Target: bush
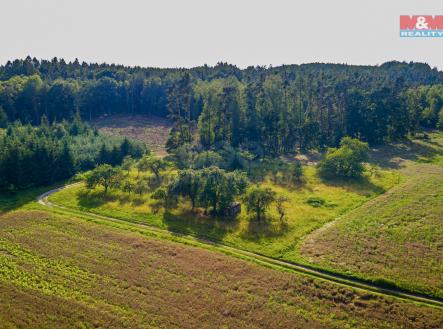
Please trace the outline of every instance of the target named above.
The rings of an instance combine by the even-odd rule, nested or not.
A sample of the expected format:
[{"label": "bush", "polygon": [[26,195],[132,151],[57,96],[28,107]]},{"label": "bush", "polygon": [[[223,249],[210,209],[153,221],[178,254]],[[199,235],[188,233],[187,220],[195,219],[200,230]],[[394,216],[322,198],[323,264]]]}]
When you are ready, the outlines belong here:
[{"label": "bush", "polygon": [[323,199],[319,197],[311,197],[307,199],[306,203],[312,206],[313,207],[318,208],[323,206],[327,204],[326,200]]},{"label": "bush", "polygon": [[342,138],[339,148],[330,148],[323,160],[319,163],[318,168],[320,176],[327,178],[360,178],[364,170],[363,162],[367,161],[369,148],[368,149],[368,144],[349,137]]},{"label": "bush", "polygon": [[325,200],[325,199],[318,197],[309,197],[306,201],[306,203],[315,208],[326,207],[335,207],[336,205]]}]

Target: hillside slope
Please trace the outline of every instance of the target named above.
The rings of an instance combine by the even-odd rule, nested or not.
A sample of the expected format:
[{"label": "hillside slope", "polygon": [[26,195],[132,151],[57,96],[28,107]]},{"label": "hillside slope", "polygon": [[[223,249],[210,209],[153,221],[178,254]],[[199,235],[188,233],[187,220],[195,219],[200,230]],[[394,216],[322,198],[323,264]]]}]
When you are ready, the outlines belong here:
[{"label": "hillside slope", "polygon": [[145,237],[133,232],[87,222],[83,220],[58,216],[40,211],[17,211],[0,216],[0,321],[2,328],[24,327],[29,328],[90,328],[94,327],[111,328],[272,328],[277,326],[281,328],[440,328],[443,323],[443,314],[440,310],[404,302],[399,300],[360,292],[303,276],[273,270],[206,250]]},{"label": "hillside slope", "polygon": [[[407,177],[405,182],[342,217],[336,221],[309,235],[300,249],[308,261],[329,269],[387,283],[394,283],[399,286],[443,297],[443,168],[435,164],[441,163],[441,155],[435,154],[415,153],[419,161],[432,163],[419,163],[399,158],[400,171]],[[428,143],[428,149],[435,148],[440,152],[441,140],[437,139]],[[419,142],[415,147],[427,146]]]}]

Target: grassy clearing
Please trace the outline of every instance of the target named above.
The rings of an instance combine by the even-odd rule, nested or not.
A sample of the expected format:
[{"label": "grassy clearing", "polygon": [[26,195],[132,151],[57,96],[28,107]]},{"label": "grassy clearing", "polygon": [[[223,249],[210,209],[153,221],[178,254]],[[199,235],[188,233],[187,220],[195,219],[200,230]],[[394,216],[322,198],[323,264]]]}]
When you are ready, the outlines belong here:
[{"label": "grassy clearing", "polygon": [[443,323],[443,315],[439,310],[360,292],[306,277],[273,270],[206,250],[144,237],[136,233],[40,211],[17,211],[0,216],[0,322],[4,328],[25,327],[30,328],[91,327],[120,328],[124,327],[139,328],[157,327],[162,328],[253,328],[264,327],[295,328],[440,328]]},{"label": "grassy clearing", "polygon": [[164,118],[143,115],[127,116],[119,116],[117,115],[100,118],[93,122],[93,125],[98,128],[101,132],[113,135],[125,136],[137,140],[144,142],[150,150],[154,151],[158,156],[164,156],[167,154],[165,147],[169,132],[172,127],[172,122]]},{"label": "grassy clearing", "polygon": [[[443,297],[443,166],[437,166],[442,163],[443,145],[443,134],[433,133],[430,141],[419,140],[407,145],[384,149],[385,154],[392,153],[396,155],[394,163],[406,178],[405,182],[339,219],[335,223],[317,231],[308,237],[302,247],[302,252],[309,261],[326,268],[385,283],[392,283],[404,288]],[[408,151],[411,147],[418,151],[412,154]]]},{"label": "grassy clearing", "polygon": [[[314,167],[308,166],[305,170],[306,184],[297,188],[291,188],[273,183],[269,179],[263,184],[286,196],[289,200],[286,221],[278,221],[278,215],[273,208],[266,221],[260,222],[250,219],[244,211],[234,220],[225,219],[209,218],[200,213],[196,214],[189,213],[190,206],[186,201],[181,202],[178,208],[166,212],[156,207],[155,201],[150,199],[150,194],[141,196],[131,195],[117,191],[112,191],[105,196],[100,188],[89,192],[82,185],[61,191],[51,196],[50,201],[74,209],[91,212],[133,222],[147,224],[177,232],[205,237],[217,241],[270,256],[295,261],[300,259],[297,245],[305,235],[328,222],[371,199],[398,183],[400,176],[391,172],[380,170],[360,182],[347,183],[341,182],[326,184],[319,180]],[[308,202],[312,197],[324,200],[324,204],[319,207]]]}]

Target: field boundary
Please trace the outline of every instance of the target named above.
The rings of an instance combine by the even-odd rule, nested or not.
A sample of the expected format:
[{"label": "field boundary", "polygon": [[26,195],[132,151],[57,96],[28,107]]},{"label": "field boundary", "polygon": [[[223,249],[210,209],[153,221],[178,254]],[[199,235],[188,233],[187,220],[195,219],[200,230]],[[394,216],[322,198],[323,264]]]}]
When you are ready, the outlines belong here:
[{"label": "field boundary", "polygon": [[278,268],[282,270],[298,273],[326,281],[356,289],[364,290],[381,295],[389,296],[411,301],[429,306],[436,307],[443,309],[443,299],[423,294],[417,293],[394,287],[385,287],[370,281],[357,278],[321,269],[307,265],[278,259],[231,246],[203,237],[186,234],[178,232],[161,229],[147,224],[133,223],[125,220],[73,209],[53,203],[48,200],[49,196],[61,190],[66,189],[82,183],[75,183],[62,186],[48,191],[38,196],[36,201],[41,205],[49,208],[62,210],[64,214],[69,214],[77,217],[83,216],[102,221],[109,221],[115,223],[124,224],[125,226],[142,229],[162,239],[173,238],[173,242],[183,243],[205,248],[212,247],[223,253],[239,258],[254,262],[267,267]]}]

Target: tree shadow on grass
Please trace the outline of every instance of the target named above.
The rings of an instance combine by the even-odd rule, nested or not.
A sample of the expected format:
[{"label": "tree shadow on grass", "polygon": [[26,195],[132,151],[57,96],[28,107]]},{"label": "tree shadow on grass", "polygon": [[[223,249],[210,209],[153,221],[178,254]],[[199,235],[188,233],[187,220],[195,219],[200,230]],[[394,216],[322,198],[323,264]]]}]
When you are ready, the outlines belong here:
[{"label": "tree shadow on grass", "polygon": [[81,190],[77,195],[78,204],[81,208],[86,209],[96,208],[101,206],[109,202],[117,201],[117,197],[109,192],[107,193],[101,190]]},{"label": "tree shadow on grass", "polygon": [[264,238],[275,238],[280,237],[284,235],[288,232],[289,228],[288,223],[284,220],[273,220],[268,218],[258,221],[255,219],[250,219],[248,225],[247,229],[243,230],[243,232],[239,235],[244,239],[250,241],[258,241]]},{"label": "tree shadow on grass", "polygon": [[131,202],[131,205],[137,207],[143,205],[145,203],[145,199],[144,201],[141,196],[137,196],[133,198]]},{"label": "tree shadow on grass", "polygon": [[221,218],[204,216],[198,213],[186,212],[178,214],[174,214],[168,211],[165,211],[163,218],[164,223],[166,224],[169,231],[174,232],[191,235],[198,238],[214,240],[215,241],[222,241],[226,234],[234,231],[238,228],[239,222],[236,218]]},{"label": "tree shadow on grass", "polygon": [[370,156],[372,162],[385,169],[399,169],[405,166],[404,161],[407,160],[421,162],[431,162],[433,158],[439,155],[443,155],[443,149],[439,150],[440,145],[431,141],[424,141],[404,140],[406,141],[391,144],[376,148],[371,149]]},{"label": "tree shadow on grass", "polygon": [[56,187],[60,186],[60,182],[51,186],[37,187],[31,188],[24,190],[20,190],[14,193],[6,192],[0,192],[0,214],[18,209],[25,205],[35,201],[37,197],[46,192]]},{"label": "tree shadow on grass", "polygon": [[128,194],[123,194],[118,197],[118,201],[120,205],[123,205],[128,203],[132,201],[132,196]]},{"label": "tree shadow on grass", "polygon": [[366,175],[362,177],[353,179],[327,178],[322,178],[323,183],[327,184],[329,186],[337,187],[345,189],[347,192],[351,192],[360,195],[366,196],[374,194],[381,194],[387,191],[386,189],[373,183]]}]

